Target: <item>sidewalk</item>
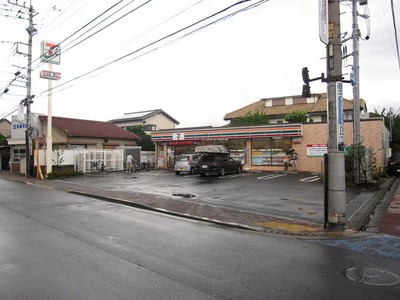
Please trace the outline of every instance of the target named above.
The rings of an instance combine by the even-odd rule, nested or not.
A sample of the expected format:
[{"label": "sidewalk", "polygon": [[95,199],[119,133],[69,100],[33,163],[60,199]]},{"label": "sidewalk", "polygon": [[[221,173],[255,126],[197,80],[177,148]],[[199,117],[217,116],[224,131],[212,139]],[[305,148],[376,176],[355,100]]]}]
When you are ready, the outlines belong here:
[{"label": "sidewalk", "polygon": [[[32,178],[26,178],[20,175],[7,172],[0,172],[0,178],[23,182],[43,187],[96,198],[112,202],[169,214],[228,226],[284,236],[311,238],[337,238],[349,236],[359,231],[354,228],[360,228],[365,221],[369,216],[374,208],[385,195],[395,182],[395,178],[391,178],[371,197],[366,198],[362,193],[347,204],[347,210],[349,215],[347,223],[350,229],[342,231],[332,231],[323,227],[323,225],[290,219],[280,218],[220,207],[167,198],[162,198],[150,195],[135,193],[118,191],[114,191],[74,184],[70,182],[59,180],[43,180]],[[386,225],[385,230],[390,234],[400,236],[400,222],[399,218],[400,188],[396,186],[397,192],[393,199],[394,203],[387,216],[382,223]],[[392,232],[388,228],[394,228]]]}]

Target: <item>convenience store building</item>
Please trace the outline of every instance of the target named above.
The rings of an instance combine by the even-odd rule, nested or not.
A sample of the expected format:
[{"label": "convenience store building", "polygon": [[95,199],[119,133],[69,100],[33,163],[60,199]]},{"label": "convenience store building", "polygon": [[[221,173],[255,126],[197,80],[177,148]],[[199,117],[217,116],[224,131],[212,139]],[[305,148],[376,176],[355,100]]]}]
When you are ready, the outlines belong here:
[{"label": "convenience store building", "polygon": [[[294,149],[298,154],[298,167],[301,172],[308,172],[323,173],[323,155],[327,152],[328,134],[328,124],[324,122],[311,122],[313,123],[283,124],[275,124],[259,126],[224,127],[204,127],[163,130],[152,132],[152,140],[155,144],[156,166],[160,168],[172,168],[176,156],[183,153],[193,153],[196,146],[213,144],[223,145],[227,148],[234,159],[242,161],[244,171],[285,171],[285,158],[289,149]],[[382,118],[361,119],[361,137],[363,145],[371,149],[376,159],[376,167],[385,167],[389,154],[389,133],[385,126]],[[352,145],[353,137],[353,121],[344,121],[345,145]]]}]

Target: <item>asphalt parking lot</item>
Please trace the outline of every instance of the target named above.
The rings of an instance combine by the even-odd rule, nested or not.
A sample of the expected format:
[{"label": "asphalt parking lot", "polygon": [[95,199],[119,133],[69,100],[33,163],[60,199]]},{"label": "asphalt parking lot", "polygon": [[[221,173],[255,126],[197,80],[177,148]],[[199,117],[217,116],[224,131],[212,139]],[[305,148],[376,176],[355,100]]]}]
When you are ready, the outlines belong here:
[{"label": "asphalt parking lot", "polygon": [[[82,177],[67,179],[77,184],[94,187],[100,187],[104,189],[134,193],[150,194],[162,198],[169,198],[234,209],[255,213],[319,223],[323,223],[324,201],[324,185],[319,179],[319,175],[307,173],[245,173],[222,176],[176,175],[173,171],[153,170],[148,172],[142,171],[134,173],[111,173],[107,175],[89,175]],[[358,190],[348,189],[346,197],[348,202],[359,194]]]}]

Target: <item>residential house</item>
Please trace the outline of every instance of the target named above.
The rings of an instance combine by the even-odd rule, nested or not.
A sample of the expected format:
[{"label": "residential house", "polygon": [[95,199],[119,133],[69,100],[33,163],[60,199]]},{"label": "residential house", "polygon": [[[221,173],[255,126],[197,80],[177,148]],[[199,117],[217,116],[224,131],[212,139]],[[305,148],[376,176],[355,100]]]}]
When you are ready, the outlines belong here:
[{"label": "residential house", "polygon": [[[258,101],[234,111],[226,114],[223,120],[231,121],[245,116],[249,114],[260,113],[267,115],[269,119],[269,124],[280,124],[287,123],[285,120],[285,116],[290,113],[296,111],[302,111],[306,112],[309,118],[309,122],[327,122],[327,96],[326,92],[321,94],[314,94],[309,98],[305,98],[301,96],[292,96],[269,98],[261,99]],[[343,113],[344,121],[348,121],[353,119],[353,101],[351,100],[343,99]],[[368,118],[366,103],[362,98],[360,101],[360,118],[364,119]]]},{"label": "residential house", "polygon": [[144,131],[148,134],[152,131],[175,128],[176,125],[179,125],[179,122],[161,109],[155,109],[157,110],[140,111],[138,112],[126,113],[122,116],[115,119],[108,121],[125,129],[130,126],[140,125],[143,126]]},{"label": "residential house", "polygon": [[11,122],[6,119],[1,119],[0,122],[0,133],[4,135],[5,136],[10,136],[11,134]]},{"label": "residential house", "polygon": [[[84,149],[92,150],[101,149],[115,149],[118,147],[129,147],[136,146],[138,142],[141,138],[134,134],[125,130],[110,122],[106,122],[58,117],[52,117],[52,134],[53,148],[57,148],[61,150]],[[23,162],[26,156],[26,145],[25,141],[26,125],[26,115],[24,120],[19,120],[17,116],[12,116],[12,127],[11,138],[7,140],[11,148],[11,171],[21,171],[20,163]],[[36,141],[33,148],[46,148],[47,122],[47,115],[31,114],[31,126],[28,131],[31,139]]]},{"label": "residential house", "polygon": [[[80,148],[89,149],[114,149],[121,146],[135,146],[141,138],[134,134],[110,122],[103,122],[99,121],[75,119],[59,117],[52,117],[52,125],[53,129],[52,134],[53,146],[56,146],[61,149],[76,149]],[[43,132],[45,137],[47,130],[47,116],[43,115],[38,117],[43,123]]]}]

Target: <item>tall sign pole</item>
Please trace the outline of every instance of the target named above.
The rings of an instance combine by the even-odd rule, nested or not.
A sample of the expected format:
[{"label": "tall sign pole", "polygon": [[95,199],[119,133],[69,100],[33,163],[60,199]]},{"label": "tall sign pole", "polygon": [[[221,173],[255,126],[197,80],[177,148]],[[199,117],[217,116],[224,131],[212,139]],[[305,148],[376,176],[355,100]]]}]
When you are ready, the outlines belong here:
[{"label": "tall sign pole", "polygon": [[346,194],[345,179],[344,139],[343,112],[342,72],[341,34],[340,29],[340,0],[328,0],[328,23],[329,29],[327,49],[327,73],[328,95],[328,150],[327,157],[328,181],[326,194],[327,198],[327,227],[334,230],[343,230],[345,227],[345,216],[346,212],[345,199]]},{"label": "tall sign pole", "polygon": [[42,41],[41,61],[48,63],[48,71],[41,71],[40,77],[48,79],[48,106],[47,129],[47,133],[46,142],[47,146],[46,151],[46,173],[47,175],[52,172],[53,141],[52,140],[52,80],[57,80],[61,79],[61,73],[53,72],[52,68],[52,64],[60,64],[60,54],[61,52],[59,44],[53,43],[54,42]]}]

